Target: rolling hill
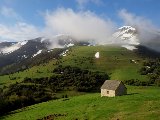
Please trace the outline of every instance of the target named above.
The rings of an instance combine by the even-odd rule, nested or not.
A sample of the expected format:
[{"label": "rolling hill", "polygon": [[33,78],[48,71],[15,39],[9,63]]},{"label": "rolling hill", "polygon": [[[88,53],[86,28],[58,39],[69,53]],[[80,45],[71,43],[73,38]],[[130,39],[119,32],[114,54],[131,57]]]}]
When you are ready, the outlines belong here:
[{"label": "rolling hill", "polygon": [[[66,66],[68,65],[73,66],[77,66],[83,69],[87,69],[93,71],[99,71],[108,73],[111,79],[118,79],[123,80],[132,79],[147,80],[147,77],[144,75],[140,75],[139,70],[142,66],[143,61],[146,61],[144,60],[149,58],[145,56],[142,56],[135,51],[131,51],[126,49],[126,48],[115,46],[76,46],[74,47],[68,48],[66,52],[66,49],[65,49],[59,53],[58,54],[58,59],[55,59],[54,53],[56,53],[54,51],[50,52],[49,56],[53,56],[50,58],[45,58],[50,60],[48,61],[44,60],[44,63],[40,64],[41,65],[31,67],[26,70],[17,72],[9,75],[6,75],[0,76],[0,81],[1,85],[4,85],[9,83],[13,83],[17,81],[21,81],[26,77],[36,78],[43,77],[51,76],[53,74],[52,72],[55,67],[59,65]],[[100,58],[96,60],[95,56],[96,52],[100,52]],[[44,55],[39,55],[41,59],[42,59]]]}]

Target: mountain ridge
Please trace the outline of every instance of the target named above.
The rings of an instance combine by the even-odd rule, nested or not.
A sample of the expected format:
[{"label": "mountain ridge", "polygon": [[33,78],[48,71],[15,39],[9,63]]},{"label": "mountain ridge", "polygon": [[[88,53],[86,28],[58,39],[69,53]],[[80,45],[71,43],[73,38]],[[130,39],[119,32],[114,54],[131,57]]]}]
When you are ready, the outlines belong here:
[{"label": "mountain ridge", "polygon": [[[19,42],[4,42],[0,43],[0,52],[1,50],[0,59],[0,68],[1,66],[0,73],[3,74],[10,74],[6,72],[4,72],[12,68],[12,69],[16,68],[18,70],[12,70],[12,72],[15,72],[19,70],[23,70],[34,65],[38,65],[43,62],[42,61],[60,57],[62,56],[66,56],[67,51],[70,47],[77,46],[93,46],[93,44],[88,41],[79,41],[69,35],[62,34],[54,36],[51,38],[43,37],[39,37],[31,40],[27,40]],[[130,26],[121,26],[113,35],[114,39],[117,39],[121,44],[120,46],[132,51],[136,52],[137,54],[141,54],[145,53],[144,56],[152,58],[153,57],[159,56],[159,52],[157,52],[153,50],[146,47],[141,46],[141,45],[138,39],[138,34],[136,29]],[[59,48],[59,49],[54,51],[54,48]],[[33,61],[39,61],[37,64]],[[9,48],[15,48],[13,49],[9,50],[11,49]],[[5,51],[4,52],[4,53],[1,52]],[[8,54],[7,52],[8,49]],[[51,57],[48,56],[53,56]]]}]

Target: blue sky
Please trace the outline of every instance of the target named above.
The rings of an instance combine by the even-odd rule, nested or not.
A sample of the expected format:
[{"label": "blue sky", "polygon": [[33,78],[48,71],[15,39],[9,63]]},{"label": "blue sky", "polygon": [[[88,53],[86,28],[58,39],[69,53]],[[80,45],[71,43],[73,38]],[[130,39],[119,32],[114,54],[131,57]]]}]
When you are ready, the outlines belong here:
[{"label": "blue sky", "polygon": [[[38,36],[41,31],[38,30],[41,29],[46,29],[46,25],[49,20],[47,19],[46,21],[46,16],[47,10],[51,15],[55,16],[51,13],[58,10],[56,9],[63,8],[65,12],[65,10],[70,9],[75,13],[84,12],[88,11],[94,14],[104,20],[108,19],[118,26],[120,26],[126,23],[119,15],[119,11],[124,10],[131,14],[131,15],[136,17],[137,16],[140,18],[145,18],[155,26],[160,26],[160,13],[159,15],[160,9],[160,0],[1,0],[0,5],[0,41],[5,40],[12,40],[29,39],[29,38]],[[18,36],[21,32],[27,31],[27,33],[29,29],[30,31],[30,35],[32,32],[36,32],[33,36],[29,37],[29,35],[22,35]],[[13,30],[17,36],[11,34],[11,33],[7,36],[7,31],[11,32]],[[23,28],[21,27],[25,26],[26,30],[17,30]],[[4,32],[6,35],[3,35]],[[52,18],[54,17],[49,17]]]}]

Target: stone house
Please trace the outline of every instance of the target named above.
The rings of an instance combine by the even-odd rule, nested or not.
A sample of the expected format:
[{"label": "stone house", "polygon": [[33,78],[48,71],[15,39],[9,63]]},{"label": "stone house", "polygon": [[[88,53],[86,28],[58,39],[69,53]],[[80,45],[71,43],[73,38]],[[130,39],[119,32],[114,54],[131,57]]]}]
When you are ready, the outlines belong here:
[{"label": "stone house", "polygon": [[127,89],[123,83],[122,81],[114,80],[106,80],[102,86],[101,87],[101,97],[104,96],[112,97],[117,96],[119,96],[127,94]]}]

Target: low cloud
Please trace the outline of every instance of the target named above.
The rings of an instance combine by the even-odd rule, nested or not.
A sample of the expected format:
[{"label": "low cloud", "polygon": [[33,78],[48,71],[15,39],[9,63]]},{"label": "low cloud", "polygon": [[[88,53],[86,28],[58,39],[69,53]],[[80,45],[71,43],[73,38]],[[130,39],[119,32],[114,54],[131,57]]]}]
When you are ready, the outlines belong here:
[{"label": "low cloud", "polygon": [[45,17],[46,23],[46,29],[47,33],[50,33],[61,34],[59,33],[71,35],[75,38],[81,40],[94,40],[98,43],[103,44],[109,42],[109,38],[110,38],[115,29],[115,25],[112,21],[108,19],[108,20],[102,18],[98,16],[92,12],[88,11],[82,12],[83,11],[77,12],[76,12],[71,9],[65,9],[61,8],[53,12],[47,12]]},{"label": "low cloud", "polygon": [[158,28],[148,19],[144,17],[138,16],[134,14],[128,12],[128,11],[124,9],[119,12],[119,15],[121,19],[122,19],[125,25],[129,25],[136,28],[138,32],[138,34],[139,40],[141,45],[144,45],[153,49],[160,50],[159,46],[160,44],[160,33],[159,28]]}]

